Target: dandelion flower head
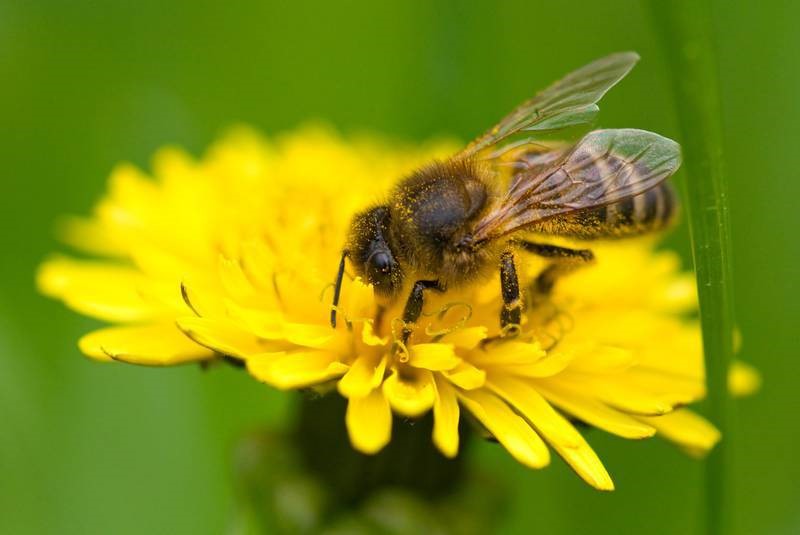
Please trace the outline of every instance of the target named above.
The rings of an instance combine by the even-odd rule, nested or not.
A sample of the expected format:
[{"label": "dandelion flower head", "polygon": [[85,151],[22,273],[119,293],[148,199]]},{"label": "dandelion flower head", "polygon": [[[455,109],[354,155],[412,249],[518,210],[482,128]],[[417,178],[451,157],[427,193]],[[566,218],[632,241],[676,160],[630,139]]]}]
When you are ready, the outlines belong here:
[{"label": "dandelion flower head", "polygon": [[[379,452],[391,439],[393,414],[414,418],[433,412],[433,442],[444,455],[454,457],[459,449],[459,422],[468,417],[497,439],[516,460],[532,469],[546,466],[555,450],[585,482],[601,490],[613,490],[613,479],[574,424],[577,420],[626,439],[640,439],[659,435],[695,455],[708,451],[720,438],[719,432],[699,415],[684,407],[705,395],[702,353],[693,279],[673,252],[656,250],[652,239],[591,244],[598,261],[559,280],[549,301],[526,308],[519,336],[498,339],[501,302],[498,278],[429,298],[409,344],[398,348],[397,329],[403,302],[376,318],[377,308],[372,289],[349,270],[343,282],[337,329],[329,325],[333,280],[352,215],[382,200],[396,180],[434,158],[450,155],[458,147],[448,142],[401,148],[372,138],[346,140],[324,128],[311,127],[271,141],[243,128],[223,137],[199,160],[170,147],[154,157],[152,178],[129,164],[113,170],[107,195],[98,203],[92,217],[71,219],[65,227],[65,241],[96,259],[54,257],[44,263],[37,278],[41,289],[77,311],[114,324],[83,336],[78,345],[92,359],[156,366],[222,359],[239,361],[254,378],[279,389],[334,389],[348,400],[345,422],[353,447],[365,453]],[[541,259],[519,255],[517,262],[523,286],[545,266]],[[752,370],[739,366],[734,375],[738,391],[752,389],[756,380]]]}]

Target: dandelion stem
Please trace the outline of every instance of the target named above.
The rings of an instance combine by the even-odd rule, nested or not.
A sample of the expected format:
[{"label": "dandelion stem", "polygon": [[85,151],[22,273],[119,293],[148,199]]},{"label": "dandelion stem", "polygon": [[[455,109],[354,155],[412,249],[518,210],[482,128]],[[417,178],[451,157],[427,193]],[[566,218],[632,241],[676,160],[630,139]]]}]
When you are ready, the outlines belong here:
[{"label": "dandelion stem", "polygon": [[[713,42],[710,0],[648,0],[664,45],[671,68],[682,134],[688,198],[687,208],[698,287],[706,364],[709,415],[726,437],[728,430],[728,412],[727,375],[733,352],[733,307],[731,280],[729,215],[722,155],[722,131],[715,51]],[[707,534],[730,533],[730,509],[726,469],[729,450],[723,442],[708,458],[707,471],[705,521]]]}]

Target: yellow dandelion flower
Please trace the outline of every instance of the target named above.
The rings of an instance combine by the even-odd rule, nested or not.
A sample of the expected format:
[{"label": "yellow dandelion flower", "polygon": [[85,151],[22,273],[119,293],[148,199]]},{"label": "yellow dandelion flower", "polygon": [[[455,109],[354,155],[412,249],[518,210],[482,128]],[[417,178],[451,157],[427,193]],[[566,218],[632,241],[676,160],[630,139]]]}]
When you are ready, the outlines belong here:
[{"label": "yellow dandelion flower", "polygon": [[[372,289],[357,277],[345,277],[338,311],[342,319],[335,330],[330,325],[331,282],[352,215],[381,198],[397,178],[434,157],[451,153],[454,147],[446,143],[415,149],[396,149],[369,139],[349,143],[322,129],[305,129],[272,143],[244,130],[220,140],[199,162],[174,149],[163,150],[154,161],[154,181],[129,165],[118,168],[112,175],[110,191],[90,219],[70,221],[66,235],[70,243],[106,259],[97,262],[54,257],[39,272],[40,289],[78,311],[119,325],[92,332],[79,341],[81,350],[92,358],[161,366],[221,357],[240,360],[254,378],[283,390],[334,386],[348,401],[346,424],[353,447],[365,453],[376,453],[390,441],[393,413],[412,418],[433,411],[433,441],[445,456],[454,457],[459,449],[458,425],[467,413],[523,464],[537,469],[549,464],[551,447],[589,484],[604,491],[614,489],[609,473],[573,423],[577,420],[627,439],[641,439],[658,434],[694,454],[706,453],[720,438],[719,432],[703,418],[683,407],[705,395],[701,341],[697,322],[690,317],[696,306],[693,278],[680,270],[676,254],[655,250],[651,239],[592,245],[598,262],[559,281],[550,300],[527,308],[520,335],[499,339],[500,281],[487,280],[462,290],[431,297],[408,345],[397,347],[400,304],[378,317]],[[757,375],[750,369],[736,368],[730,386],[741,391],[756,388]],[[530,281],[544,267],[540,258],[518,259],[521,281]]]}]

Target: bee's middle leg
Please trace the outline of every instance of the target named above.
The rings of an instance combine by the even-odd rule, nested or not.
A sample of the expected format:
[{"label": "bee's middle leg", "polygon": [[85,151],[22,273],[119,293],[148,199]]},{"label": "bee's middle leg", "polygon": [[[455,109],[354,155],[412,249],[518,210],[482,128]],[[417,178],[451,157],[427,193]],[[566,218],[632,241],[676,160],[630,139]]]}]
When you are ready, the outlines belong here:
[{"label": "bee's middle leg", "polygon": [[437,280],[418,280],[415,283],[406,302],[402,318],[403,322],[402,339],[403,344],[407,343],[409,338],[413,331],[413,326],[421,314],[424,301],[424,291],[429,289],[441,292],[445,290],[442,284]]}]

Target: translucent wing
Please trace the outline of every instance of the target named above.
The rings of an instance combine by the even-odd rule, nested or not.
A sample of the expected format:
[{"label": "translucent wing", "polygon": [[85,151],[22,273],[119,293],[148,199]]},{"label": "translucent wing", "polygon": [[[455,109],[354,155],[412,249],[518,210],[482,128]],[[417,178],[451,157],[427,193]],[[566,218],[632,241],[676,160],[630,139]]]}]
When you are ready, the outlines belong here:
[{"label": "translucent wing", "polygon": [[473,243],[496,239],[545,219],[572,212],[612,204],[644,192],[671,176],[681,164],[680,147],[676,142],[651,132],[633,129],[611,129],[590,132],[558,160],[544,168],[540,166],[518,174],[501,200],[474,226]]},{"label": "translucent wing", "polygon": [[596,103],[602,98],[604,94],[627,74],[640,58],[635,52],[625,52],[611,55],[593,62],[573,72],[522,104],[505,117],[495,126],[465,148],[457,157],[462,158],[472,156],[515,134],[522,132],[549,132],[592,122],[599,109]]}]

